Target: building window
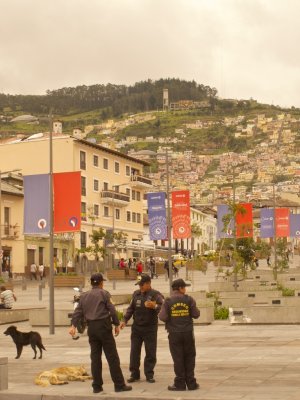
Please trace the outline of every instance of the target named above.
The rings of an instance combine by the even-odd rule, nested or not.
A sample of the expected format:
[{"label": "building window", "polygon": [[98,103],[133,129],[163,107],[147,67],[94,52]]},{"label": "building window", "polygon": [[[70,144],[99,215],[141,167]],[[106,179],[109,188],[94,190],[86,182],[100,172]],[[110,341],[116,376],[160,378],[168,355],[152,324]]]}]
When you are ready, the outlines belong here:
[{"label": "building window", "polygon": [[120,163],[119,162],[115,162],[115,173],[120,173]]},{"label": "building window", "polygon": [[132,214],[132,222],[134,222],[135,224],[136,220],[136,214],[134,211]]},{"label": "building window", "polygon": [[120,220],[120,209],[115,209],[115,216],[116,220]]},{"label": "building window", "polygon": [[104,217],[109,217],[109,207],[108,206],[104,206]]},{"label": "building window", "polygon": [[165,247],[165,240],[161,240],[161,246],[164,247]]},{"label": "building window", "polygon": [[81,177],[81,194],[82,196],[86,196],[86,177],[82,176]]},{"label": "building window", "polygon": [[109,185],[108,182],[103,182],[103,189],[104,191],[108,191],[109,189],[108,190]]},{"label": "building window", "polygon": [[108,170],[108,160],[109,159],[105,158],[103,160],[103,169]]},{"label": "building window", "polygon": [[128,188],[126,188],[126,193],[130,198],[130,189]]},{"label": "building window", "polygon": [[136,191],[134,190],[132,190],[132,200],[136,200]]},{"label": "building window", "polygon": [[97,217],[99,216],[99,205],[98,204],[94,204],[94,216]]},{"label": "building window", "polygon": [[5,235],[9,235],[10,219],[10,208],[8,207],[4,207],[4,233]]},{"label": "building window", "polygon": [[87,246],[87,233],[82,231],[80,233],[80,244],[81,248],[86,248]]},{"label": "building window", "polygon": [[130,166],[128,165],[126,165],[126,176],[130,176],[131,172],[130,170]]},{"label": "building window", "polygon": [[86,170],[86,153],[84,151],[80,151],[80,169],[82,170]]},{"label": "building window", "polygon": [[97,155],[93,155],[93,164],[95,167],[99,167],[99,157]]},{"label": "building window", "polygon": [[85,202],[81,202],[81,219],[82,221],[86,221],[87,220],[86,209],[86,204]]},{"label": "building window", "polygon": [[131,221],[131,212],[129,211],[127,211],[127,220],[126,218],[127,222],[129,222]]},{"label": "building window", "polygon": [[139,213],[137,213],[137,223],[141,223],[141,214]]},{"label": "building window", "polygon": [[94,191],[98,192],[99,190],[99,181],[96,179],[94,179]]},{"label": "building window", "polygon": [[139,201],[141,200],[141,193],[138,191],[136,191],[136,200]]}]

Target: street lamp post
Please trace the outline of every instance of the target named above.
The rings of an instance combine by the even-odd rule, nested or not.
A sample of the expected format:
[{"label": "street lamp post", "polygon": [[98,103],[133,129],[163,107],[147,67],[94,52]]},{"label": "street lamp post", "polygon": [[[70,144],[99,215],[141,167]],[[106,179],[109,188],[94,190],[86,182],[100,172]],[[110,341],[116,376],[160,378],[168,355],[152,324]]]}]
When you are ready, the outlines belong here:
[{"label": "street lamp post", "polygon": [[169,164],[168,149],[166,149],[165,160],[166,158],[166,184],[167,206],[167,223],[168,245],[168,257],[169,279],[169,291],[171,296],[172,290],[173,271],[172,268],[172,250],[171,243],[172,239],[171,234],[171,220],[170,199],[170,194],[169,173]]},{"label": "street lamp post", "polygon": [[3,257],[2,242],[2,175],[6,174],[20,171],[20,169],[13,169],[15,170],[5,171],[1,171],[0,169],[0,277],[2,274]]}]

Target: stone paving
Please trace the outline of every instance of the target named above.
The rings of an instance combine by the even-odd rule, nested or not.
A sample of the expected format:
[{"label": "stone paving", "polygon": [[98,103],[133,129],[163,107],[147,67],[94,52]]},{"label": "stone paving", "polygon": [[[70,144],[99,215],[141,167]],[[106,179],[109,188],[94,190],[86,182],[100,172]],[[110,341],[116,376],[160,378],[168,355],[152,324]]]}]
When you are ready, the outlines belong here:
[{"label": "stone paving", "polygon": [[[201,388],[197,391],[169,392],[166,387],[173,382],[173,366],[168,347],[167,334],[163,326],[159,326],[157,361],[155,372],[156,383],[150,384],[143,379],[139,382],[133,384],[133,391],[116,394],[113,390],[113,385],[109,375],[109,371],[104,356],[104,392],[96,395],[92,393],[90,382],[72,382],[68,385],[42,388],[34,384],[34,378],[39,372],[60,366],[84,364],[89,371],[89,348],[87,336],[83,336],[77,341],[73,341],[68,334],[68,327],[55,327],[55,335],[49,335],[49,327],[33,328],[41,333],[46,350],[43,360],[32,360],[33,353],[31,347],[25,347],[20,360],[15,360],[16,350],[11,338],[2,335],[8,325],[0,325],[0,357],[9,357],[9,389],[0,392],[0,400],[17,400],[21,399],[48,400],[63,398],[82,399],[98,396],[109,399],[148,399],[152,398],[163,399],[238,400],[300,400],[300,325],[286,325],[232,326],[226,321],[218,321],[205,326],[195,325],[195,334],[197,350],[196,375]],[[129,376],[128,366],[130,343],[130,328],[125,328],[116,340],[125,378]],[[34,282],[23,292],[20,287],[16,289],[18,300],[27,305],[37,305],[37,286]],[[63,304],[71,306],[72,289],[61,289],[55,291],[56,297],[56,306]],[[194,286],[205,289],[206,282],[212,278],[214,271],[210,269],[206,275],[198,274],[194,279]],[[116,288],[117,292],[128,293],[135,288],[133,282],[118,283]],[[169,284],[161,277],[153,282],[154,287],[166,292]],[[27,331],[32,329],[28,322],[16,323],[20,330]],[[47,307],[47,287],[41,303]],[[107,289],[113,292],[111,281],[106,283]]]}]

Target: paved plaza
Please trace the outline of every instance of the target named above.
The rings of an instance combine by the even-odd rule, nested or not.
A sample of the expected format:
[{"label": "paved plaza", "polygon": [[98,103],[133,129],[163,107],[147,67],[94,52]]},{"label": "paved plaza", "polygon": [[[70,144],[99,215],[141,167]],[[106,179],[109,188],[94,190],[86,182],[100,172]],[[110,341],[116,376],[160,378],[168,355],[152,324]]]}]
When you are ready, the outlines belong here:
[{"label": "paved plaza", "polygon": [[[130,398],[139,399],[177,399],[181,398],[207,400],[300,400],[300,325],[243,325],[231,326],[228,321],[217,321],[210,325],[195,325],[195,333],[197,350],[196,375],[201,388],[197,391],[169,392],[166,387],[173,382],[173,365],[168,346],[167,334],[163,326],[159,326],[157,361],[155,372],[156,384],[147,383],[143,376],[140,382],[133,383],[133,392],[115,393],[104,356],[104,393],[92,394],[91,382],[72,382],[63,386],[51,386],[44,388],[34,385],[34,378],[40,372],[61,366],[84,364],[90,371],[89,346],[86,335],[74,342],[69,335],[67,327],[55,327],[55,335],[50,335],[48,327],[33,328],[41,333],[46,350],[43,360],[32,360],[33,352],[30,347],[25,347],[20,360],[15,360],[16,350],[11,338],[2,335],[8,325],[0,325],[0,357],[9,357],[9,389],[0,392],[0,400],[38,399],[48,400],[61,398],[84,399],[99,397],[110,399]],[[35,306],[40,305],[48,307],[48,288],[44,288],[43,299],[39,302],[37,284],[33,281],[24,292],[20,287],[15,288],[19,304]],[[116,339],[124,375],[129,378],[128,368],[130,345],[130,328],[126,327]],[[55,307],[72,308],[71,300],[73,293],[72,289],[57,289],[55,293]],[[195,272],[193,290],[205,289],[207,282],[213,280],[214,270],[210,268],[206,275]],[[114,290],[112,282],[106,282],[106,288],[113,293],[129,293],[135,289],[134,282],[118,282]],[[168,292],[168,284],[163,277],[153,281],[153,287]],[[16,323],[20,330],[27,331],[32,329],[28,322]],[[182,277],[186,273],[181,271]]]}]

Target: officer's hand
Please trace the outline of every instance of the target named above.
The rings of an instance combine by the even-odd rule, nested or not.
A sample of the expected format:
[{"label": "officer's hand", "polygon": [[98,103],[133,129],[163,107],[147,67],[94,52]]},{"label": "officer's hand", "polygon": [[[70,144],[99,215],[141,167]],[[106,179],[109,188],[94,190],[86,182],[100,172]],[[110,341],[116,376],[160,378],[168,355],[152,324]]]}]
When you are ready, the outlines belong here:
[{"label": "officer's hand", "polygon": [[120,332],[120,326],[115,326],[115,336],[118,336]]},{"label": "officer's hand", "polygon": [[145,306],[146,308],[155,309],[156,303],[156,301],[151,301],[149,300],[145,302]]},{"label": "officer's hand", "polygon": [[73,326],[71,326],[70,330],[69,328],[69,333],[72,337],[75,336],[76,332],[76,328]]},{"label": "officer's hand", "polygon": [[126,323],[125,322],[121,322],[120,326],[119,326],[121,330],[126,326]]}]

